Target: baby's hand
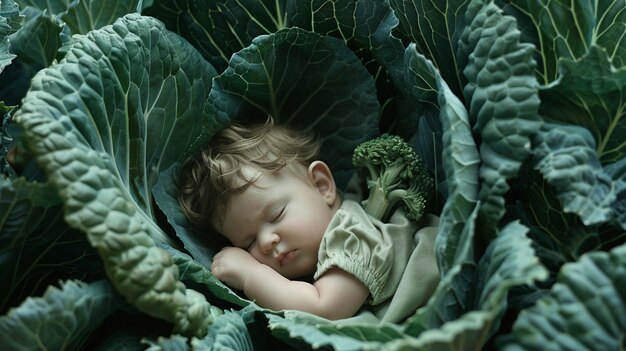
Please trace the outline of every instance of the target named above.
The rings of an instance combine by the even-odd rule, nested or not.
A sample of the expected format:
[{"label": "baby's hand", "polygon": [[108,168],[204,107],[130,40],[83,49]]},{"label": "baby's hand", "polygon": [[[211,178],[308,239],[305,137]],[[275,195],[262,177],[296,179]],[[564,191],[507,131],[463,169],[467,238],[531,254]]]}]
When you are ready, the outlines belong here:
[{"label": "baby's hand", "polygon": [[254,267],[261,264],[248,252],[240,248],[234,247],[226,247],[214,256],[211,268],[212,274],[225,283],[233,288],[240,290],[244,290],[244,283],[248,274],[254,274]]}]

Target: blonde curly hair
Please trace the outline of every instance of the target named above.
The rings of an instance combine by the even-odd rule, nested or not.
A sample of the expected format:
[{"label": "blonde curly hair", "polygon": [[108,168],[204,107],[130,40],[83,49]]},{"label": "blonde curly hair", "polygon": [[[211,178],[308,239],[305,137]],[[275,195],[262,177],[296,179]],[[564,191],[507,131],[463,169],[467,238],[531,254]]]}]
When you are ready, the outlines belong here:
[{"label": "blonde curly hair", "polygon": [[213,137],[206,147],[184,162],[179,178],[179,202],[186,217],[195,228],[201,231],[213,231],[211,220],[213,215],[222,218],[233,195],[241,193],[251,185],[259,176],[251,178],[244,173],[243,166],[249,166],[261,172],[276,172],[284,168],[294,172],[297,176],[306,176],[306,168],[319,157],[320,143],[308,132],[298,132],[287,127],[278,125],[270,118],[265,123],[248,125],[238,124],[231,124]]}]

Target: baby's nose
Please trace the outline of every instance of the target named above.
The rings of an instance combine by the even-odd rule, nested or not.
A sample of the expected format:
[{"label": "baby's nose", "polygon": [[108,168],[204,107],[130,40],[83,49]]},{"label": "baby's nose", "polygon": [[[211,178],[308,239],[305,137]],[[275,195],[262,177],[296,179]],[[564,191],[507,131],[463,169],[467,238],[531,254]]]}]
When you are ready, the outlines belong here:
[{"label": "baby's nose", "polygon": [[261,244],[261,248],[264,253],[268,253],[271,252],[275,245],[279,243],[280,241],[280,237],[275,233],[272,232],[262,233]]}]

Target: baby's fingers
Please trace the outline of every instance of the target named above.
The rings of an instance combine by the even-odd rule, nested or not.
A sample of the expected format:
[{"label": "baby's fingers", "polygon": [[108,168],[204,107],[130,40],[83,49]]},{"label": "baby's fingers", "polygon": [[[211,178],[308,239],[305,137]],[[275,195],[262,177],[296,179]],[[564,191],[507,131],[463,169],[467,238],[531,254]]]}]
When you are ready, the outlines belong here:
[{"label": "baby's fingers", "polygon": [[219,279],[221,280],[221,276],[222,276],[224,271],[223,262],[222,257],[223,259],[223,251],[219,251],[213,258],[213,260],[211,264],[211,273]]}]

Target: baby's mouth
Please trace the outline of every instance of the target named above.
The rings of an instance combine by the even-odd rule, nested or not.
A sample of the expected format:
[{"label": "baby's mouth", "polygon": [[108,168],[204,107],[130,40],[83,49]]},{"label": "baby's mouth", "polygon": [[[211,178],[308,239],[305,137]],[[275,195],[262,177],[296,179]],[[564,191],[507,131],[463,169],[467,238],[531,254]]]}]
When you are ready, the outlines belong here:
[{"label": "baby's mouth", "polygon": [[279,262],[280,267],[282,267],[290,262],[294,259],[297,252],[297,250],[290,250],[280,254],[277,258]]}]

